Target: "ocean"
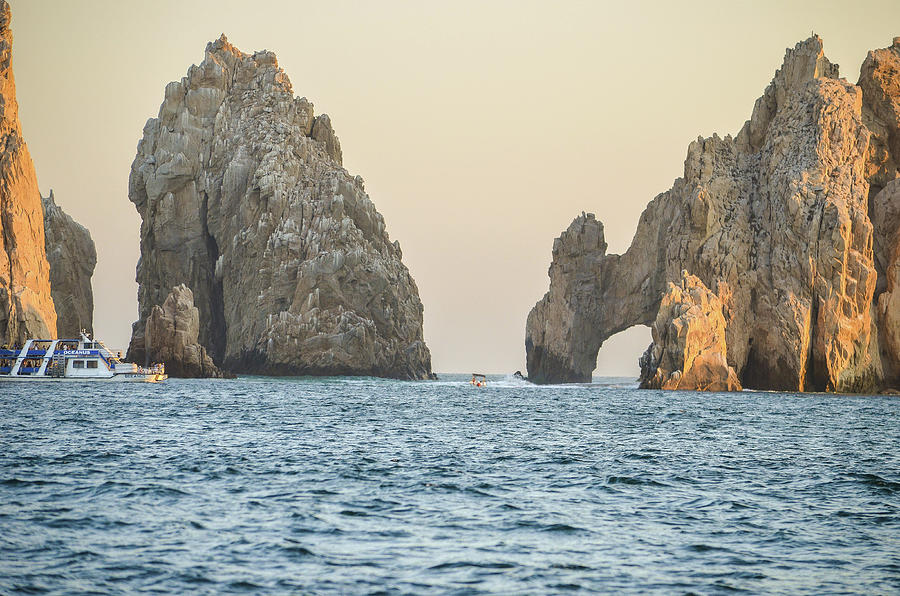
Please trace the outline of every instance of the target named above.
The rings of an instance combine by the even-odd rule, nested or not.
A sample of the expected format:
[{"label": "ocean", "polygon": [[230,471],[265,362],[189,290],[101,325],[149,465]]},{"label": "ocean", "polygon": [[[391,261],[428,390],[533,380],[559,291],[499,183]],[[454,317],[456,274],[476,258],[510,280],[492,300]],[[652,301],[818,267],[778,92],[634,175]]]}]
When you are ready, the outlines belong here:
[{"label": "ocean", "polygon": [[0,391],[0,593],[393,594],[548,594],[578,592],[634,593],[885,594],[900,592],[900,397],[744,392],[739,394],[639,391],[630,379],[598,379],[591,385],[533,386],[509,377],[493,377],[486,388],[471,387],[465,375],[445,375],[437,382],[405,382],[367,378],[242,378],[235,380],[170,380],[162,384],[2,383]]}]

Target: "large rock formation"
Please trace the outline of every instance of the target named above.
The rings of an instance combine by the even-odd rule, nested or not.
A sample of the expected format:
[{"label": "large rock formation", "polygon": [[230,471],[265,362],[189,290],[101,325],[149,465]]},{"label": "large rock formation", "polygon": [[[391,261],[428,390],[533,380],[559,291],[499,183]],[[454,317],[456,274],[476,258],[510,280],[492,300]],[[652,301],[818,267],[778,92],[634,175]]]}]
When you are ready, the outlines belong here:
[{"label": "large rock formation", "polygon": [[900,202],[900,103],[900,37],[894,39],[892,47],[870,52],[862,66],[858,84],[863,92],[863,120],[872,133],[870,141],[867,165],[867,176],[870,182],[869,199],[869,211],[874,230],[874,252],[878,280],[876,285],[877,315],[882,361],[886,385],[900,386]]},{"label": "large rock formation", "polygon": [[314,116],[312,103],[294,97],[290,82],[270,51],[242,54],[223,37],[207,46],[205,59],[180,81],[168,84],[158,118],[148,120],[132,168],[128,195],[142,216],[141,257],[137,272],[140,317],[128,352],[138,362],[145,358],[139,336],[153,307],[162,303],[171,287],[184,283],[192,290],[199,313],[199,340],[218,363],[235,372],[287,374],[357,374],[419,379],[430,375],[430,355],[422,336],[422,307],[414,281],[401,261],[400,244],[390,242],[383,219],[365,193],[362,178],[351,176],[341,165],[341,148],[327,115]]},{"label": "large rock formation", "polygon": [[[784,62],[737,137],[698,139],[689,146],[683,175],[671,189],[653,199],[642,215],[631,247],[622,255],[607,255],[601,226],[592,215],[579,216],[554,245],[550,290],[529,315],[525,336],[530,378],[538,382],[589,381],[600,345],[610,336],[633,325],[655,323],[668,282],[680,280],[682,269],[698,277],[708,289],[724,281],[732,293],[726,315],[727,360],[745,387],[787,390],[870,391],[883,380],[874,303],[877,276],[869,211],[869,179],[878,174],[885,183],[896,170],[895,131],[885,99],[865,101],[884,125],[884,151],[870,152],[870,133],[863,107],[867,84],[856,86],[838,78],[838,68],[824,57],[821,40],[815,36],[787,51]],[[880,77],[869,85],[896,99],[897,73],[879,62],[886,52],[897,54],[895,47],[870,56]]]},{"label": "large rock formation", "polygon": [[670,283],[662,299],[657,317],[652,327],[653,342],[641,359],[641,387],[657,389],[694,389],[714,391],[740,391],[741,387],[734,369],[727,364],[725,304],[730,296],[727,286],[723,281],[718,289],[719,295],[713,293],[695,276],[684,271],[680,284]]},{"label": "large rock formation", "polygon": [[97,262],[97,256],[94,243],[88,230],[76,222],[56,204],[52,189],[48,198],[42,198],[46,253],[50,268],[51,293],[57,314],[57,328],[59,337],[70,338],[79,337],[79,332],[83,329],[92,335],[93,299],[91,278]]},{"label": "large rock formation", "polygon": [[872,219],[876,232],[875,246],[884,247],[878,252],[879,279],[876,310],[885,383],[895,387],[900,386],[900,179],[895,179],[887,184],[874,198]]},{"label": "large rock formation", "polygon": [[199,310],[195,307],[191,290],[182,284],[173,288],[161,306],[155,304],[147,318],[144,330],[138,335],[143,342],[147,363],[164,363],[168,374],[175,377],[190,378],[226,377],[215,365],[204,347],[198,343],[200,324]]},{"label": "large rock formation", "polygon": [[51,296],[50,275],[44,244],[44,228],[41,203],[34,167],[21,131],[12,65],[12,33],[10,29],[10,10],[8,2],[0,0],[0,343],[21,343],[29,337],[55,337],[57,328],[56,314]]}]

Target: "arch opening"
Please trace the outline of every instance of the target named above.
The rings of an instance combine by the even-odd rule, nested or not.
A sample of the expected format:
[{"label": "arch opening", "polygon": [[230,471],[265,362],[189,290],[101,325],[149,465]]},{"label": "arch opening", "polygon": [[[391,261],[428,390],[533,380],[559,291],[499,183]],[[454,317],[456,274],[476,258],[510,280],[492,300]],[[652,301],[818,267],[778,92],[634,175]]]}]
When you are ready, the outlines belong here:
[{"label": "arch opening", "polygon": [[625,377],[635,379],[639,377],[640,371],[638,360],[652,341],[650,326],[637,324],[615,334],[607,339],[600,348],[598,352],[596,367],[591,377]]}]

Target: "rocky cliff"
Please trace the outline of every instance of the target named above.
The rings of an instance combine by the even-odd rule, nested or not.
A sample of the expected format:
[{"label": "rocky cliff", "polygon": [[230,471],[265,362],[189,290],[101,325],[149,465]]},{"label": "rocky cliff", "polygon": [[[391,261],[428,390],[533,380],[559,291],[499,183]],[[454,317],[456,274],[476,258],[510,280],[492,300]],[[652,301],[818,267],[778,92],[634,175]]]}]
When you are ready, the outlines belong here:
[{"label": "rocky cliff", "polygon": [[343,169],[341,147],[327,115],[315,115],[311,102],[294,96],[291,84],[272,52],[241,53],[223,37],[207,46],[204,61],[190,68],[185,78],[167,85],[159,116],[147,122],[131,171],[128,195],[142,217],[140,262],[137,271],[140,316],[128,353],[138,362],[145,358],[140,335],[154,306],[162,304],[171,288],[183,283],[191,289],[199,314],[199,339],[218,364],[236,372],[286,374],[356,374],[418,379],[430,375],[430,354],[422,338],[422,306],[415,283],[403,263],[399,244],[389,240],[384,221],[366,194],[362,180]]},{"label": "rocky cliff", "polygon": [[29,337],[55,337],[57,328],[56,314],[51,296],[50,273],[44,246],[44,228],[41,203],[34,167],[23,137],[19,121],[12,64],[12,33],[10,29],[10,8],[6,0],[0,0],[0,343],[21,343]]},{"label": "rocky cliff", "polygon": [[76,222],[56,204],[52,189],[48,198],[42,198],[43,218],[45,238],[45,249],[50,268],[51,293],[57,314],[57,324],[58,336],[70,338],[79,337],[79,332],[83,329],[92,334],[93,300],[91,278],[97,262],[97,256],[94,243],[88,230]]},{"label": "rocky cliff", "polygon": [[878,275],[875,296],[880,345],[885,384],[895,387],[900,386],[900,202],[900,108],[900,37],[896,37],[891,47],[870,52],[862,65],[858,84],[863,92],[863,119],[871,133],[866,172],[870,184],[869,195],[869,211],[874,230],[874,242],[875,264]]},{"label": "rocky cliff", "polygon": [[700,138],[689,145],[683,177],[649,204],[641,217],[631,247],[622,255],[606,254],[602,225],[591,214],[579,216],[554,244],[550,290],[529,315],[525,334],[529,377],[537,382],[588,381],[600,346],[610,336],[633,325],[667,324],[656,319],[669,281],[678,283],[684,269],[710,289],[726,283],[731,295],[724,309],[727,361],[745,387],[788,390],[871,391],[883,382],[884,360],[896,354],[885,340],[879,343],[877,302],[886,301],[881,321],[897,319],[891,307],[893,285],[883,284],[883,294],[876,302],[877,262],[895,263],[879,242],[896,245],[896,220],[875,231],[868,213],[897,176],[896,119],[898,39],[891,48],[870,54],[858,86],[838,78],[838,67],[825,58],[821,39],[815,36],[787,50],[783,64],[753,108],[752,116],[736,137]]}]

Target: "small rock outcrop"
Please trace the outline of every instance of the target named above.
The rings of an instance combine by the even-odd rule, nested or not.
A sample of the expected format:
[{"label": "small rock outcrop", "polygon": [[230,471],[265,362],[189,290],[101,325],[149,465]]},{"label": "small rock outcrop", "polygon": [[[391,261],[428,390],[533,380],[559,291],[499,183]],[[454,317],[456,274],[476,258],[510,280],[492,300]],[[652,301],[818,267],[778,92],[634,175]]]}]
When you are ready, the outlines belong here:
[{"label": "small rock outcrop", "polygon": [[19,120],[12,63],[12,33],[10,27],[11,14],[8,2],[0,0],[0,344],[22,343],[31,337],[56,337],[57,319],[51,295],[50,268],[45,254],[44,231],[41,202],[34,166],[23,137]]},{"label": "small rock outcrop", "polygon": [[[744,387],[796,391],[869,392],[883,384],[885,361],[897,355],[890,338],[879,340],[879,326],[896,325],[893,302],[877,310],[880,301],[893,301],[893,286],[878,270],[891,268],[896,221],[886,215],[881,229],[874,205],[885,203],[900,162],[897,150],[898,44],[869,54],[858,86],[838,77],[838,67],[825,58],[821,39],[814,35],[786,52],[784,63],[754,107],[752,115],[737,136],[701,138],[689,145],[682,178],[650,202],[641,217],[631,247],[622,255],[606,254],[602,225],[590,214],[580,215],[554,244],[550,290],[530,313],[525,331],[529,378],[537,382],[588,382],[601,344],[615,333],[637,324],[654,325],[670,281],[679,284],[684,269],[710,288],[728,285],[730,306],[724,311],[727,360]],[[876,283],[885,294],[878,298]]]},{"label": "small rock outcrop", "polygon": [[661,301],[659,310],[652,328],[653,341],[641,359],[641,387],[650,389],[718,391],[740,391],[741,387],[734,369],[728,365],[725,332],[726,325],[725,308],[722,298],[728,298],[727,284],[721,284],[718,290],[720,295],[715,294],[706,287],[701,280],[685,271],[679,285],[671,283]]},{"label": "small rock outcrop", "polygon": [[199,310],[193,304],[193,294],[189,288],[183,284],[173,288],[161,306],[157,305],[153,307],[146,321],[144,331],[139,336],[143,343],[143,351],[135,350],[137,356],[141,356],[146,364],[164,362],[168,376],[184,378],[220,378],[226,375],[215,365],[204,347],[198,343],[200,324]]},{"label": "small rock outcrop", "polygon": [[82,328],[92,335],[93,299],[91,280],[97,261],[95,245],[88,230],[76,222],[56,204],[52,189],[50,195],[42,200],[46,255],[50,266],[51,293],[56,310],[58,338],[77,338]]},{"label": "small rock outcrop", "polygon": [[217,363],[237,373],[290,374],[348,374],[423,379],[431,374],[430,354],[422,338],[422,306],[415,283],[403,263],[399,244],[389,240],[384,221],[365,192],[363,180],[343,169],[341,148],[328,115],[315,115],[311,102],[294,96],[290,81],[271,52],[242,53],[223,37],[207,46],[204,61],[190,68],[185,78],[167,85],[158,117],[147,121],[131,171],[128,195],[142,217],[141,256],[137,271],[139,314],[128,353],[139,361],[140,336],[154,307],[162,303],[169,288],[183,283],[192,289],[199,314],[199,340]]}]

